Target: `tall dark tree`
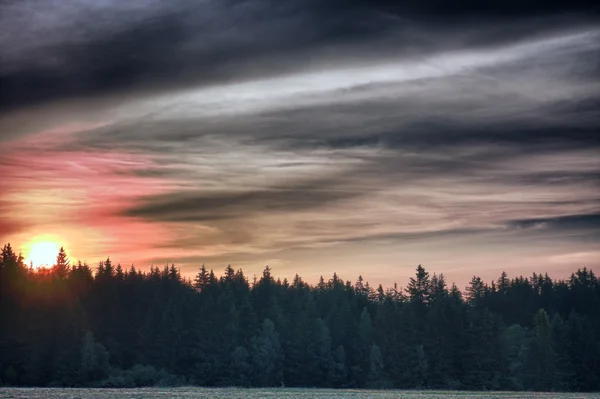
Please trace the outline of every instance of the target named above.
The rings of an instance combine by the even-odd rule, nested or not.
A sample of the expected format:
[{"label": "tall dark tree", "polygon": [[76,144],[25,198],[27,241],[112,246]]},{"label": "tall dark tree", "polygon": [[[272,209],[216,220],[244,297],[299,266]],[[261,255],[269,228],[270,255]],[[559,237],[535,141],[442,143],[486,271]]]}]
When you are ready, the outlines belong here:
[{"label": "tall dark tree", "polygon": [[407,293],[409,294],[409,298],[412,303],[422,306],[428,303],[431,289],[430,284],[429,274],[420,264],[416,270],[416,274],[415,278],[411,277],[407,289]]},{"label": "tall dark tree", "polygon": [[311,286],[296,275],[291,282],[274,277],[269,266],[250,285],[243,272],[228,265],[219,277],[202,265],[194,281],[185,278],[174,265],[144,269],[114,267],[109,257],[94,270],[81,261],[71,265],[63,248],[58,254],[56,264],[50,269],[29,269],[10,245],[3,246],[0,256],[0,378],[2,384],[37,386],[129,386],[191,384],[214,386],[271,386],[381,388],[484,389],[578,391],[600,391],[600,285],[594,273],[586,267],[575,271],[568,280],[552,280],[545,272],[511,279],[505,273],[489,284],[475,275],[464,294],[452,283],[449,289],[443,274],[430,274],[420,265],[404,291],[396,285],[374,289],[360,276],[354,285],[336,274]]},{"label": "tall dark tree", "polygon": [[58,253],[56,263],[53,267],[52,272],[54,277],[60,280],[66,280],[70,273],[70,262],[64,249],[64,247],[61,247]]},{"label": "tall dark tree", "polygon": [[554,386],[556,375],[556,356],[553,343],[551,326],[548,315],[544,309],[540,309],[534,318],[533,328],[527,352],[526,375],[529,379],[526,384],[535,390],[550,391]]},{"label": "tall dark tree", "polygon": [[382,355],[381,350],[378,345],[372,343],[369,353],[369,366],[367,386],[371,388],[385,388],[390,386],[390,384],[385,376],[384,363]]},{"label": "tall dark tree", "polygon": [[282,360],[282,356],[279,335],[276,330],[273,322],[269,319],[265,319],[258,334],[253,340],[252,345],[253,351],[254,381],[259,386],[279,386],[283,383],[281,366]]},{"label": "tall dark tree", "polygon": [[81,353],[80,374],[82,382],[87,383],[97,381],[107,376],[109,371],[109,357],[108,353],[102,344],[98,343],[91,332],[87,332],[84,337],[81,349]]}]

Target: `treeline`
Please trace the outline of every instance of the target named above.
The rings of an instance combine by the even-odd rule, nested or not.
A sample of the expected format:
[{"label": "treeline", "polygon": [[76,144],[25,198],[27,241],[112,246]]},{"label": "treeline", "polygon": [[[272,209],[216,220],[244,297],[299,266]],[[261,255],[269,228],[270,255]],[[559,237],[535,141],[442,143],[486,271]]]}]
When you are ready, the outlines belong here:
[{"label": "treeline", "polygon": [[553,281],[547,274],[509,279],[505,273],[489,284],[475,276],[463,294],[455,285],[448,287],[443,275],[429,275],[420,265],[406,289],[373,287],[359,277],[355,284],[335,276],[311,286],[297,276],[291,281],[274,279],[268,266],[260,277],[250,283],[242,271],[227,267],[220,277],[202,267],[193,281],[184,279],[174,266],[142,272],[113,265],[108,258],[93,269],[82,263],[71,265],[62,249],[53,268],[36,270],[27,267],[9,245],[4,246],[0,260],[0,379],[4,385],[46,386],[127,386],[193,384],[205,386],[263,386],[387,388],[428,388],[489,390],[600,391],[600,284],[591,270],[581,268],[567,280]]}]

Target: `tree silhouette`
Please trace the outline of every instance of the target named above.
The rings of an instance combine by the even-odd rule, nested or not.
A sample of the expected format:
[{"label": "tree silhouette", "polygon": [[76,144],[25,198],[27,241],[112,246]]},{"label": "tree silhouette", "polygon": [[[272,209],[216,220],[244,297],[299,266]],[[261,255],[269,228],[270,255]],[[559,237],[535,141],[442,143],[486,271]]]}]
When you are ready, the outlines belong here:
[{"label": "tree silhouette", "polygon": [[455,284],[448,285],[443,274],[431,275],[419,264],[405,291],[394,284],[388,290],[379,284],[375,290],[360,276],[354,285],[335,274],[329,279],[321,278],[313,287],[296,274],[291,282],[274,278],[269,266],[250,284],[242,271],[228,265],[220,277],[202,265],[193,281],[184,278],[174,265],[153,266],[147,271],[113,265],[109,257],[94,270],[82,262],[71,263],[63,247],[58,253],[56,264],[50,269],[30,269],[7,243],[0,253],[0,380],[3,384],[31,386],[98,386],[127,387],[149,385],[194,384],[216,386],[277,386],[464,389],[542,390],[549,391],[595,391],[600,389],[600,285],[594,273],[586,267],[575,271],[568,280],[552,280],[546,273],[511,278],[505,273],[489,284],[475,275],[463,294]]},{"label": "tree silhouette", "polygon": [[53,267],[52,273],[57,279],[61,280],[65,280],[69,276],[70,270],[70,262],[64,249],[64,247],[61,247],[57,256],[56,264]]}]

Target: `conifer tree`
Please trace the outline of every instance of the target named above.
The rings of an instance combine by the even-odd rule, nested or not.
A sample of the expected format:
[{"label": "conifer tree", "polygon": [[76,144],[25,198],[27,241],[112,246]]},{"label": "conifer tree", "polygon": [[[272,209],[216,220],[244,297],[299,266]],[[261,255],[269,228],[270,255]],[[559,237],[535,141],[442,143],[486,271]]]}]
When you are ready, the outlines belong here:
[{"label": "conifer tree", "polygon": [[64,247],[61,247],[57,255],[56,263],[53,268],[53,273],[54,277],[60,280],[65,280],[69,276],[70,270],[70,262],[64,249]]},{"label": "conifer tree", "polygon": [[378,284],[375,291],[361,276],[354,285],[337,274],[310,284],[297,275],[290,282],[273,276],[270,267],[250,286],[243,272],[228,265],[219,277],[202,265],[193,283],[174,265],[144,269],[113,267],[110,258],[100,263],[95,274],[84,262],[70,265],[63,247],[52,270],[27,268],[10,245],[4,245],[0,254],[0,381],[31,386],[67,386],[88,385],[130,386],[185,383],[213,386],[264,386],[386,388],[589,391],[600,390],[598,367],[600,360],[600,286],[594,272],[584,267],[565,280],[552,280],[545,272],[511,279],[504,273],[490,284],[475,276],[463,294],[454,283],[448,285],[442,273],[430,277],[421,265],[405,290]]},{"label": "conifer tree", "polygon": [[253,340],[252,344],[253,350],[254,381],[257,386],[280,386],[282,382],[282,375],[281,364],[282,358],[280,340],[274,324],[271,320],[265,319],[258,334]]},{"label": "conifer tree", "polygon": [[527,385],[532,387],[536,390],[548,391],[552,389],[554,381],[556,368],[555,362],[556,358],[553,346],[552,338],[552,334],[549,317],[544,309],[540,309],[536,314],[534,318],[532,336],[529,343],[528,348],[527,370],[526,375],[530,378]]},{"label": "conifer tree", "polygon": [[406,291],[409,295],[411,303],[416,304],[420,306],[427,304],[429,300],[430,286],[429,273],[419,264],[416,270],[416,277],[411,277]]},{"label": "conifer tree", "polygon": [[81,380],[84,383],[94,382],[106,377],[108,373],[109,363],[109,357],[105,347],[96,341],[93,334],[87,331],[83,339],[81,354],[80,372]]}]

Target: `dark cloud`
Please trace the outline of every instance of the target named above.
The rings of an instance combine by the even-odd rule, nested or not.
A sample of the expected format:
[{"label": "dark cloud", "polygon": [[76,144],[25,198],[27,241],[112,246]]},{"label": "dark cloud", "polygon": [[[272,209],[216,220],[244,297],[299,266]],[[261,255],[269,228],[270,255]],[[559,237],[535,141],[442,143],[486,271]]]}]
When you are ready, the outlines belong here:
[{"label": "dark cloud", "polygon": [[[492,1],[484,4],[475,0],[462,0],[450,2],[439,0],[422,1],[418,0],[398,1],[378,0],[374,1],[360,0],[356,3],[363,4],[376,5],[389,12],[393,12],[402,15],[421,15],[425,14],[429,16],[436,15],[440,17],[444,16],[482,16],[486,15],[506,17],[512,17],[538,15],[546,13],[571,12],[578,10],[593,10],[599,7],[594,2],[581,0],[569,1],[545,1],[541,0],[524,3],[517,0],[501,1]],[[337,4],[344,4],[341,0]]]},{"label": "dark cloud", "polygon": [[[89,38],[73,42],[66,37],[61,37],[43,49],[42,56],[59,58],[55,63],[13,61],[18,66],[3,72],[0,81],[3,87],[1,104],[6,107],[64,96],[99,94],[141,85],[153,87],[167,83],[171,85],[192,80],[202,83],[233,80],[272,73],[274,69],[283,72],[293,66],[293,62],[284,59],[320,43],[333,43],[363,36],[370,36],[385,29],[389,24],[374,23],[372,14],[365,22],[358,21],[358,14],[350,8],[340,14],[332,8],[318,6],[313,1],[284,3],[258,0],[254,1],[196,2],[176,2],[165,10],[157,10],[141,20],[123,21],[112,30],[104,29]],[[84,21],[73,21],[74,28],[87,32],[83,17],[74,15]],[[107,16],[118,11],[110,8],[99,10]],[[24,2],[7,8],[25,8],[28,4]],[[6,50],[24,43],[7,43]],[[5,29],[10,29],[11,23],[5,19]],[[149,3],[150,8],[157,6]]]},{"label": "dark cloud", "polygon": [[357,190],[353,190],[341,186],[339,179],[319,179],[313,181],[281,184],[283,185],[245,191],[223,191],[215,193],[208,191],[189,192],[185,191],[170,193],[142,200],[140,205],[128,210],[124,215],[139,217],[157,221],[178,222],[211,222],[227,220],[240,220],[260,217],[266,214],[291,213],[323,207],[342,200],[354,198],[362,194]]},{"label": "dark cloud", "polygon": [[374,234],[365,236],[359,234],[353,237],[332,241],[332,243],[374,242],[387,243],[399,243],[422,242],[447,238],[458,239],[480,239],[487,237],[486,241],[502,241],[501,236],[509,236],[527,239],[532,232],[539,236],[541,230],[548,233],[542,237],[551,241],[550,234],[578,233],[589,238],[600,238],[600,213],[593,214],[568,215],[548,218],[542,218],[500,221],[497,225],[484,228],[467,228],[447,229],[430,231]]},{"label": "dark cloud", "polygon": [[[0,207],[0,230],[20,228],[6,217],[15,209],[44,213],[56,192],[60,171],[77,169],[88,156],[95,160],[85,169],[100,182],[123,181],[120,186],[89,189],[91,198],[101,190],[108,208],[93,204],[117,226],[133,221],[165,232],[162,238],[130,244],[133,249],[146,244],[185,263],[207,260],[245,263],[300,259],[308,253],[345,262],[364,252],[383,257],[406,250],[413,260],[423,256],[452,258],[459,251],[486,258],[511,250],[554,254],[577,260],[577,252],[593,256],[600,205],[600,149],[596,127],[600,122],[600,52],[597,5],[578,0],[566,2],[476,1],[293,0],[101,2],[22,1],[3,4],[0,14],[0,139],[28,153],[4,165],[14,193],[6,210]],[[87,204],[86,190],[91,183],[71,174],[68,181],[79,206]],[[22,137],[28,133],[41,131],[51,138],[41,145],[40,136]],[[31,163],[32,159],[53,154],[52,162]],[[31,198],[31,184],[35,179],[39,192]],[[21,206],[22,197],[36,201]]]},{"label": "dark cloud", "polygon": [[[365,97],[350,101],[339,100],[336,93],[329,94],[332,100],[325,103],[292,105],[282,109],[269,109],[236,114],[181,117],[176,114],[156,119],[147,115],[101,129],[95,134],[82,133],[79,145],[108,149],[116,142],[132,151],[153,152],[185,151],[201,146],[203,152],[211,151],[210,146],[204,146],[204,140],[230,140],[248,145],[265,145],[276,149],[298,151],[314,149],[345,150],[362,147],[410,150],[427,150],[469,146],[487,146],[514,147],[509,151],[518,153],[591,148],[598,144],[596,124],[600,121],[600,108],[592,94],[569,94],[570,86],[566,84],[563,98],[544,100],[532,95],[530,99],[527,87],[519,88],[520,82],[513,83],[515,91],[506,90],[504,81],[490,85],[489,79],[452,76],[396,86],[397,93],[410,92],[406,96],[393,97],[378,93],[378,85],[365,90]],[[538,84],[547,85],[561,83],[550,75]],[[454,93],[470,93],[463,99]],[[539,88],[534,86],[532,92]]]},{"label": "dark cloud", "polygon": [[[71,6],[23,0],[3,4],[0,20],[2,66],[0,70],[0,110],[73,96],[90,96],[133,88],[156,89],[191,84],[212,84],[286,73],[298,69],[308,69],[334,62],[384,57],[392,51],[394,55],[417,53],[422,54],[442,46],[487,45],[573,24],[572,14],[586,13],[593,22],[598,6],[586,1],[538,2],[495,1],[484,5],[478,2],[411,1],[403,2],[354,0],[348,1],[297,0],[282,2],[270,0],[144,2],[142,8],[109,2],[102,6],[83,3]],[[482,31],[465,39],[460,32],[466,22]],[[506,18],[511,18],[511,26],[506,26]],[[539,20],[541,14],[550,19]],[[537,22],[524,21],[535,17]]]},{"label": "dark cloud", "polygon": [[564,231],[567,230],[592,230],[600,232],[600,213],[595,213],[591,214],[586,214],[570,215],[548,218],[539,218],[510,221],[508,225],[523,229],[536,228],[558,230]]}]

